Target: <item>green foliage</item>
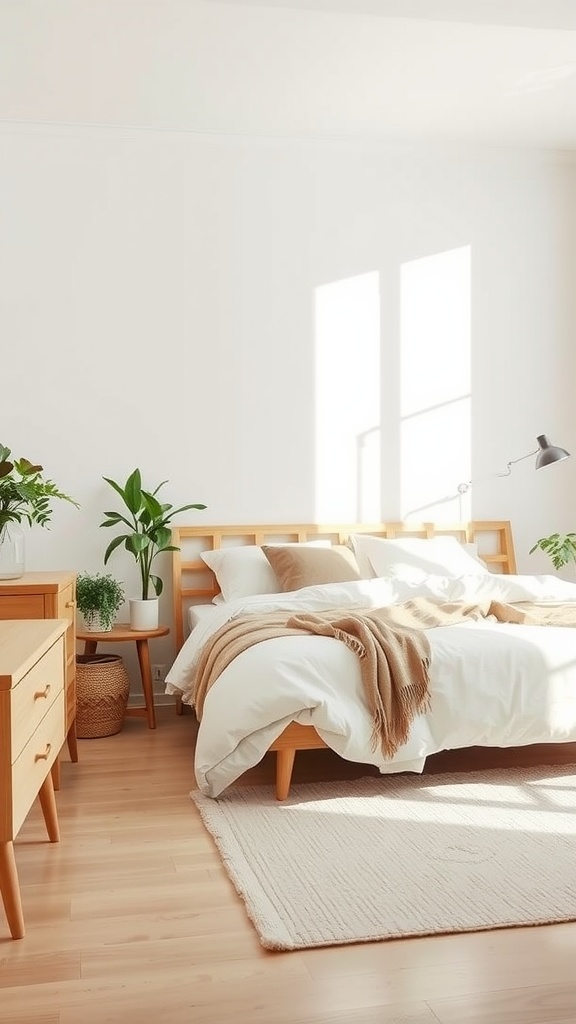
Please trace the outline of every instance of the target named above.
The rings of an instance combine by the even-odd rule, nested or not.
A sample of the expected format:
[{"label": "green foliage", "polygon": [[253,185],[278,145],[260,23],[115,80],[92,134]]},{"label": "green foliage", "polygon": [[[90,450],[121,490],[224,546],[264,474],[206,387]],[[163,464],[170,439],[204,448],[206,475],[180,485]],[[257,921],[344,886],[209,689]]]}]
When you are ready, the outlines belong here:
[{"label": "green foliage", "polygon": [[122,524],[129,530],[113,539],[107,547],[104,558],[105,566],[113,552],[121,545],[134,556],[140,572],[141,582],[141,596],[144,601],[151,596],[151,588],[158,597],[163,591],[163,580],[151,572],[153,560],[162,552],[178,550],[171,542],[171,532],[169,526],[174,516],[190,509],[204,510],[205,504],[189,504],[176,508],[167,503],[161,503],[156,496],[160,489],[169,481],[164,481],[152,492],[142,489],[141,471],[137,467],[128,477],[123,486],[108,477],[103,478],[121,498],[127,511],[123,513],[113,511],[104,513],[107,518],[101,523],[100,527],[116,527]]},{"label": "green foliage", "polygon": [[77,577],[76,588],[76,599],[78,609],[84,617],[88,624],[91,618],[97,615],[104,630],[111,628],[117,613],[125,599],[124,591],[121,585],[115,578],[108,574],[97,574],[82,573]]},{"label": "green foliage", "polygon": [[79,507],[77,502],[59,490],[54,482],[42,476],[43,467],[24,458],[10,460],[11,452],[5,445],[0,445],[0,533],[7,523],[25,521],[30,525],[36,523],[46,528],[49,524],[52,514],[52,500],[62,499]]},{"label": "green foliage", "polygon": [[529,553],[532,554],[535,550],[540,549],[549,556],[555,569],[560,569],[565,565],[572,561],[576,562],[576,533],[571,532],[566,534],[555,533],[547,537],[541,538],[534,544]]}]

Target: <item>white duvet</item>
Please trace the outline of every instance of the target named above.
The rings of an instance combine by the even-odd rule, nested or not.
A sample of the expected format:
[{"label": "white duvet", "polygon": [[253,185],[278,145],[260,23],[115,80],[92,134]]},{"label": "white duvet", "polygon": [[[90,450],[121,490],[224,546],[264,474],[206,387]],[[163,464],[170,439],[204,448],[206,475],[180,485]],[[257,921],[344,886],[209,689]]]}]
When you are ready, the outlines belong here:
[{"label": "white duvet", "polygon": [[[516,625],[483,620],[427,630],[431,648],[431,709],[414,720],[408,741],[390,761],[371,747],[372,722],[363,698],[358,657],[339,640],[319,636],[283,637],[256,644],[237,657],[220,676],[207,694],[195,752],[195,774],[202,793],[215,797],[258,761],[291,720],[314,726],[325,743],[346,759],[376,765],[381,772],[422,771],[427,756],[442,750],[481,745],[506,747],[537,743],[576,741],[576,628]],[[246,598],[216,606],[199,621],[168,672],[166,690],[190,704],[194,673],[201,648],[225,622],[240,615],[271,611],[319,611],[335,608],[376,608],[423,595],[441,600],[477,600],[574,602],[576,612],[576,585],[551,576],[510,576],[487,574],[453,580],[434,576],[417,585],[382,579],[309,587],[293,593]]]}]

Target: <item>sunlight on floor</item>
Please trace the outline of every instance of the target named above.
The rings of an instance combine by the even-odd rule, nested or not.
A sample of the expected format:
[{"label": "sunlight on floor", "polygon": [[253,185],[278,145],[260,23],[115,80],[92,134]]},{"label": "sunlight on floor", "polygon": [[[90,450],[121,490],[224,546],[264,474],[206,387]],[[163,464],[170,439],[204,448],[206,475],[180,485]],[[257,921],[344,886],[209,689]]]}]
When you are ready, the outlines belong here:
[{"label": "sunlight on floor", "polygon": [[518,785],[497,785],[497,796],[492,785],[472,782],[465,786],[431,786],[412,792],[409,787],[402,797],[391,794],[388,799],[384,789],[371,804],[371,800],[345,796],[316,800],[312,799],[278,806],[283,813],[325,816],[352,815],[363,819],[373,818],[383,825],[389,822],[441,825],[461,825],[494,831],[551,832],[560,835],[576,835],[576,819],[573,814],[575,798],[573,787],[563,793],[543,791],[538,787]]}]

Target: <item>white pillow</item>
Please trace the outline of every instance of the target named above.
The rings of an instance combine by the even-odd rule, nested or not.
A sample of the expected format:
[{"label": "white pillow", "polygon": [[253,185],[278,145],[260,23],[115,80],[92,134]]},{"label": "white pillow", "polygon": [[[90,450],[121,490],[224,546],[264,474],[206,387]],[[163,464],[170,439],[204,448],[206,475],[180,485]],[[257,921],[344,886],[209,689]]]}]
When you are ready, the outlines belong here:
[{"label": "white pillow", "polygon": [[432,575],[455,579],[471,575],[484,575],[489,573],[488,568],[475,557],[467,552],[455,537],[443,536],[432,538],[403,538],[393,539],[381,538],[370,535],[354,534],[350,540],[362,573],[378,577],[386,577],[413,582],[421,581],[427,576]]},{"label": "white pillow", "polygon": [[[215,574],[224,601],[228,602],[236,599],[255,595],[280,593],[281,589],[275,573],[260,546],[254,545],[240,545],[201,553],[201,558]],[[330,540],[305,542],[310,546],[331,547]],[[293,546],[280,544],[275,546]]]},{"label": "white pillow", "polygon": [[490,571],[487,566],[485,562],[481,557],[478,551],[478,545],[474,542],[467,542],[460,545],[481,567],[489,572]]}]

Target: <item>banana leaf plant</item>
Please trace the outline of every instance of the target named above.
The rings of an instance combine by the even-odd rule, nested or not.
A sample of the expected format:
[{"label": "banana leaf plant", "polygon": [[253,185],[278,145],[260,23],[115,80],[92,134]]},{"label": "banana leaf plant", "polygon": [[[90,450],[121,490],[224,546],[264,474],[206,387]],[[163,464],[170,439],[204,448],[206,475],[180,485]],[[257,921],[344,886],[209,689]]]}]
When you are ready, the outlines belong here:
[{"label": "banana leaf plant", "polygon": [[129,475],[123,486],[109,477],[102,477],[121,498],[125,507],[124,512],[110,511],[104,513],[106,519],[99,525],[105,528],[123,526],[129,531],[116,536],[107,547],[104,557],[105,566],[114,551],[121,545],[134,556],[140,573],[142,601],[160,595],[163,590],[163,582],[160,576],[151,571],[156,556],[164,552],[178,550],[171,542],[170,523],[175,516],[190,509],[203,510],[206,506],[200,503],[187,504],[176,508],[171,504],[161,502],[157,496],[159,491],[169,481],[163,481],[152,492],[142,488],[141,471],[137,468]]}]

